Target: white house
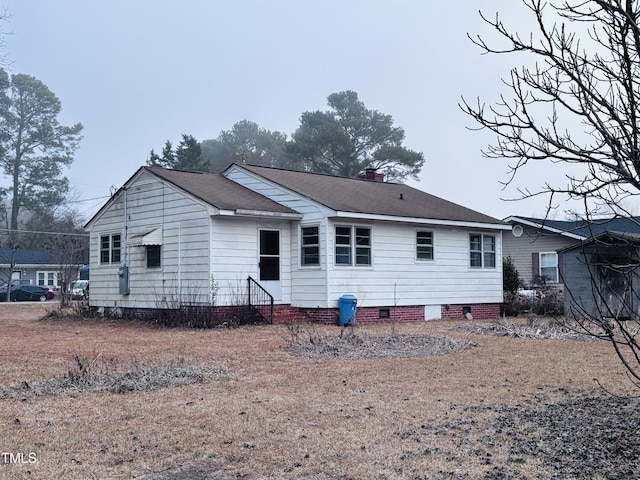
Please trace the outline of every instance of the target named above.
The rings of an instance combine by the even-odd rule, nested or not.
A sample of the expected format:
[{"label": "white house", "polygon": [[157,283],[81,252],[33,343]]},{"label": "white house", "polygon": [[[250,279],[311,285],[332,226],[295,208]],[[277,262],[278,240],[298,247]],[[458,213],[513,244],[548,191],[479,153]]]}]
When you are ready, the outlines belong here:
[{"label": "white house", "polygon": [[154,309],[193,304],[226,307],[247,302],[248,277],[271,294],[274,304],[274,321],[285,321],[291,318],[335,322],[339,298],[349,293],[358,299],[358,322],[384,318],[408,320],[460,317],[468,311],[476,318],[497,317],[502,299],[502,232],[512,227],[496,219],[405,185],[381,182],[381,175],[371,171],[357,179],[238,164],[233,164],[221,175],[141,167],[85,226],[90,233],[91,292],[90,301],[92,307]]}]

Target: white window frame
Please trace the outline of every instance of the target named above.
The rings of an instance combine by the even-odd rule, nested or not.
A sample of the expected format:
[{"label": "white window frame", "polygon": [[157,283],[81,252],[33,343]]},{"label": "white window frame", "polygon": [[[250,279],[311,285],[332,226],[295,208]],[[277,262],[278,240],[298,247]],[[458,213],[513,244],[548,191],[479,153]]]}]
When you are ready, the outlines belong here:
[{"label": "white window frame", "polygon": [[[123,247],[122,240],[122,235],[119,233],[114,233],[112,234],[104,234],[100,235],[99,240],[99,264],[101,265],[120,264],[122,257],[122,251]],[[103,239],[108,238],[108,248],[103,248]],[[104,251],[108,253],[108,261],[103,261],[103,255]],[[118,259],[114,261],[114,252],[118,251]],[[118,240],[118,245],[116,249],[115,242],[116,237]]]},{"label": "white window frame", "polygon": [[[433,262],[435,259],[435,234],[433,230],[423,229],[415,229],[415,260],[418,262]],[[431,250],[431,258],[420,258],[419,255],[420,244],[418,242],[418,235],[421,233],[429,233],[431,236],[431,242],[430,246]]]},{"label": "white window frame", "polygon": [[[58,272],[54,271],[36,271],[36,278],[35,283],[39,286],[57,286],[58,276]],[[41,284],[40,278],[41,274],[43,277],[43,281]],[[50,280],[53,282],[48,282]]]},{"label": "white window frame", "polygon": [[[304,268],[315,268],[319,267],[321,263],[320,234],[321,230],[319,224],[313,224],[309,225],[302,225],[299,230],[300,248],[300,266]],[[317,230],[318,243],[305,245],[304,242],[304,235],[303,231],[310,228],[316,228]],[[317,263],[305,263],[305,248],[317,248]]]},{"label": "white window frame", "polygon": [[[367,268],[373,266],[373,230],[371,226],[365,225],[345,225],[341,224],[334,227],[334,265],[340,267],[356,267]],[[349,229],[349,243],[338,243],[338,229]],[[367,230],[369,235],[365,236],[368,240],[368,245],[358,244],[358,230]],[[363,256],[357,252],[367,250],[368,263],[358,263],[358,258]],[[341,258],[348,254],[348,263],[338,263],[337,259],[340,254]],[[339,248],[349,252],[337,254]],[[347,235],[340,233],[341,239]],[[366,238],[361,236],[359,238]]]},{"label": "white window frame", "polygon": [[[497,268],[497,235],[485,233],[469,233],[469,267],[472,269],[493,269]],[[480,237],[480,249],[472,249],[472,237]],[[480,253],[480,265],[472,265],[474,252],[476,254]],[[486,257],[488,254],[492,254],[493,258],[493,265],[487,266]],[[493,250],[486,250],[489,242],[485,240],[490,238],[492,239]]]},{"label": "white window frame", "polygon": [[[538,265],[538,275],[543,279],[543,268],[548,269],[554,269],[555,278],[551,276],[547,276],[549,277],[547,281],[551,283],[559,283],[559,272],[558,257],[557,252],[550,251],[552,252],[539,252]],[[555,262],[553,266],[543,266],[543,255],[553,255]]]}]

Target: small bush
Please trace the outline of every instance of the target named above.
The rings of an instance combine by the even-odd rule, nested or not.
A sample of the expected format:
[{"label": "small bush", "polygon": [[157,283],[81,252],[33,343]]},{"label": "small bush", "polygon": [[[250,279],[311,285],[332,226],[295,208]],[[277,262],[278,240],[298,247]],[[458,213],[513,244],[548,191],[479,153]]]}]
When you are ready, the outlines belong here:
[{"label": "small bush", "polygon": [[341,329],[339,335],[323,334],[319,333],[313,325],[303,327],[298,324],[286,324],[288,336],[284,336],[289,351],[294,355],[315,358],[367,359],[372,358],[401,358],[430,355],[441,355],[455,353],[476,346],[473,342],[457,339],[432,337],[428,335],[404,334],[398,334],[394,332],[387,334],[373,334],[359,331],[353,326]]},{"label": "small bush", "polygon": [[510,293],[515,294],[520,286],[521,286],[521,282],[518,271],[515,266],[511,257],[503,258],[503,278],[504,290]]},{"label": "small bush", "polygon": [[461,324],[456,327],[457,330],[479,334],[525,338],[566,340],[593,341],[599,340],[595,337],[587,334],[576,323],[553,317],[539,317],[534,314],[527,314],[526,324],[520,321],[513,322],[504,318],[498,318],[491,322],[487,323]]},{"label": "small bush", "polygon": [[145,310],[126,310],[126,318],[142,320],[152,324],[164,327],[181,327],[201,329],[237,327],[244,325],[261,324],[265,322],[250,306],[214,307],[206,305],[200,306],[183,306],[179,308],[172,308]]},{"label": "small bush", "polygon": [[546,316],[560,316],[564,315],[564,294],[554,289],[548,288],[534,290],[535,295],[524,295],[520,293],[504,292],[504,302],[502,308],[502,314],[505,316],[520,316],[529,313]]},{"label": "small bush", "polygon": [[89,357],[86,353],[74,354],[72,365],[66,374],[48,380],[24,381],[18,384],[4,387],[0,384],[0,399],[24,399],[41,396],[52,396],[64,394],[97,393],[110,393],[125,394],[131,392],[143,392],[154,391],[164,388],[174,388],[192,384],[235,379],[235,373],[226,366],[211,367],[191,364],[182,357],[164,364],[145,365],[135,361],[123,372],[116,358],[105,359],[99,354]]},{"label": "small bush", "polygon": [[78,319],[96,318],[96,314],[89,305],[88,300],[79,300],[77,301],[71,301],[67,306],[63,306],[60,304],[59,308],[54,309],[47,312],[41,320],[62,320],[71,318]]}]

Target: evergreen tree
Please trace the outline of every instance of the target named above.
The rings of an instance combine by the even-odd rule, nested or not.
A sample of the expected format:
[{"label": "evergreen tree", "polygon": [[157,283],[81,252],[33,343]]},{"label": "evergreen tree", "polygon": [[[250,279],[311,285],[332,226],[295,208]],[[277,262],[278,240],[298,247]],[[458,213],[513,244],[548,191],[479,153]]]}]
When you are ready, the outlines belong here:
[{"label": "evergreen tree", "polygon": [[2,135],[0,135],[0,161],[6,176],[12,180],[8,190],[11,197],[10,229],[17,230],[20,208],[25,207],[33,211],[42,211],[56,206],[64,201],[69,190],[68,180],[63,174],[63,168],[70,165],[81,138],[82,125],[78,123],[70,127],[59,124],[57,118],[61,110],[61,102],[45,84],[31,76],[23,74],[15,74],[10,77],[4,70],[0,69],[0,116]]},{"label": "evergreen tree", "polygon": [[401,180],[409,176],[416,178],[424,163],[423,153],[413,151],[403,146],[405,135],[403,128],[393,126],[393,118],[376,110],[367,109],[354,91],[345,91],[329,95],[328,99],[329,111],[303,112],[301,119],[301,123],[287,146],[287,152],[293,156],[310,171],[350,177],[354,177],[368,168],[373,168],[378,170],[391,180]]}]

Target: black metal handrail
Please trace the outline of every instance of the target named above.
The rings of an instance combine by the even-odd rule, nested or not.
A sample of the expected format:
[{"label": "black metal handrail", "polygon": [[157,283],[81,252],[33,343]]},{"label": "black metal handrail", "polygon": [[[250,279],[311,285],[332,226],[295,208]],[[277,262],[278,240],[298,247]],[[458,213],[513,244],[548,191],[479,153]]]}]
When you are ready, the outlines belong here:
[{"label": "black metal handrail", "polygon": [[269,323],[273,323],[273,310],[274,300],[272,295],[259,284],[256,280],[249,276],[247,280],[248,282],[248,300],[249,306],[253,308],[263,319]]}]

